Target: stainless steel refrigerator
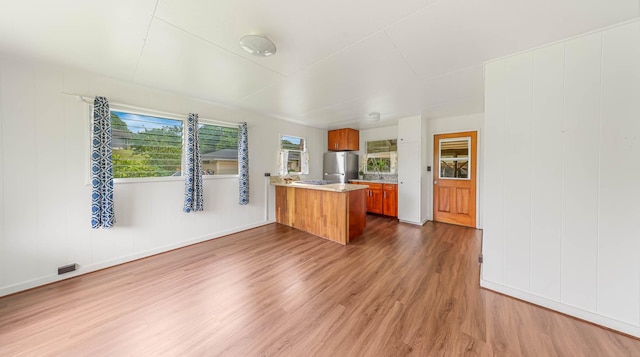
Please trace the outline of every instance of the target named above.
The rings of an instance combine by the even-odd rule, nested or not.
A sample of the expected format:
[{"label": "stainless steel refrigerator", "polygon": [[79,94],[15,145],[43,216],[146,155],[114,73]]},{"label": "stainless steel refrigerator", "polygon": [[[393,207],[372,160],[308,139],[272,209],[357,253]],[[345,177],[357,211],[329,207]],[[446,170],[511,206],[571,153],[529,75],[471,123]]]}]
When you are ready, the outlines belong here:
[{"label": "stainless steel refrigerator", "polygon": [[352,152],[328,152],[324,154],[323,167],[323,173],[324,171],[323,179],[332,183],[348,183],[349,180],[358,178],[358,155]]}]

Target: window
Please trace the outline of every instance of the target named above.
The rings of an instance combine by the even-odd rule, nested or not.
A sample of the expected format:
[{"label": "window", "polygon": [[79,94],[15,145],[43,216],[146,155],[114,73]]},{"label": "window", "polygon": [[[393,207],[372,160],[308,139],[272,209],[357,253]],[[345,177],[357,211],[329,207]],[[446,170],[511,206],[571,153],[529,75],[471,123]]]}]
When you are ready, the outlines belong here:
[{"label": "window", "polygon": [[370,141],[366,142],[366,153],[364,156],[364,172],[371,174],[393,174],[396,172],[397,160],[397,139],[389,139],[385,140]]},{"label": "window", "polygon": [[439,155],[439,178],[469,179],[469,171],[470,159],[469,154],[470,142],[471,138],[456,138],[454,139],[441,139],[439,143],[440,150]]},{"label": "window", "polygon": [[308,157],[305,139],[298,137],[286,135],[281,135],[280,138],[280,175],[293,174],[308,174]]},{"label": "window", "polygon": [[179,120],[137,114],[119,111],[111,111],[112,139],[112,151],[114,178],[164,177],[169,176],[180,176],[182,163],[182,132],[183,122]]},{"label": "window", "polygon": [[238,128],[207,124],[200,124],[199,129],[199,134],[201,158],[203,175],[238,175]]},{"label": "window", "polygon": [[[112,138],[112,151],[114,178],[138,178],[182,176],[183,166],[183,127],[185,119],[168,118],[117,110],[111,110]],[[238,175],[238,127],[204,123],[199,125],[200,147],[203,175]]]}]

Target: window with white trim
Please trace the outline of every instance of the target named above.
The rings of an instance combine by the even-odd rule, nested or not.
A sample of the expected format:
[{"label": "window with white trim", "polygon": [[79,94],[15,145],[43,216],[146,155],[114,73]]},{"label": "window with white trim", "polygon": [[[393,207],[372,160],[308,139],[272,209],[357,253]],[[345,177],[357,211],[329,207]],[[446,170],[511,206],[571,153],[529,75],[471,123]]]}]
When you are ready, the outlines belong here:
[{"label": "window with white trim", "polygon": [[306,146],[306,142],[304,138],[288,135],[280,135],[280,151],[279,170],[281,175],[294,174],[308,174],[308,154]]},{"label": "window with white trim", "polygon": [[390,139],[386,140],[366,141],[366,153],[364,156],[364,167],[362,168],[365,173],[372,174],[393,174],[396,172],[397,162],[397,139]]},{"label": "window with white trim", "polygon": [[[111,111],[112,139],[112,154],[114,175],[115,179],[182,176],[184,163],[183,156],[184,133],[183,129],[186,118],[142,114],[130,111],[115,109]],[[219,124],[200,119],[199,132],[199,138],[203,175],[238,175],[238,130],[236,126]]]}]

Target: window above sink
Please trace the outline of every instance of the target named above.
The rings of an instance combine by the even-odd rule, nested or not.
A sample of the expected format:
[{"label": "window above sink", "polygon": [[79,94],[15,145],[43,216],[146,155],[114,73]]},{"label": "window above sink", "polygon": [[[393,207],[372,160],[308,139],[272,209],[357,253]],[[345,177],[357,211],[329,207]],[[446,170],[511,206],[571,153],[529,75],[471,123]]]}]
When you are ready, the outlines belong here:
[{"label": "window above sink", "polygon": [[366,141],[366,152],[361,159],[361,168],[360,170],[367,174],[381,175],[388,174],[395,174],[397,166],[397,139],[385,139],[387,140]]}]

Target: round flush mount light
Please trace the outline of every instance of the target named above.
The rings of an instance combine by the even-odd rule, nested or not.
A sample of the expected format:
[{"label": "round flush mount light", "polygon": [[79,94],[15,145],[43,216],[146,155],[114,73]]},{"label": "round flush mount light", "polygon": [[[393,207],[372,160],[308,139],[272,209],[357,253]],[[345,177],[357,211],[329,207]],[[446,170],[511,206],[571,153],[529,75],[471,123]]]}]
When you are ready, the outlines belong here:
[{"label": "round flush mount light", "polygon": [[369,113],[368,120],[371,122],[378,122],[380,119],[380,113],[378,112],[371,112],[373,113]]},{"label": "round flush mount light", "polygon": [[251,54],[256,56],[263,57],[267,57],[272,55],[276,53],[276,45],[269,39],[265,36],[260,34],[249,34],[251,35],[246,35],[241,38],[239,43],[242,49]]}]

